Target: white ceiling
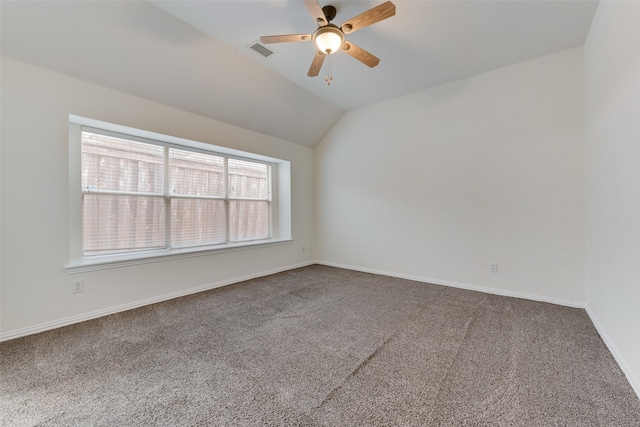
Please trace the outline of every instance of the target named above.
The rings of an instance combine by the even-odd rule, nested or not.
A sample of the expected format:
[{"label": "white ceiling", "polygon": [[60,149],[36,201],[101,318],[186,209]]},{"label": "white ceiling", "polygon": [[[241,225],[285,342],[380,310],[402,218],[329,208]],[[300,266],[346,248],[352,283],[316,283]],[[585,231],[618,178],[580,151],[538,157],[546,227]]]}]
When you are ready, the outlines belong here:
[{"label": "white ceiling", "polygon": [[[371,69],[342,52],[332,55],[333,81],[330,87],[325,84],[323,69],[317,78],[306,77],[315,49],[310,42],[270,44],[276,54],[264,58],[246,47],[265,35],[313,32],[317,28],[302,1],[271,0],[251,1],[143,1],[44,2],[4,1],[0,4],[3,55],[179,108],[308,146],[314,146],[345,111],[435,86],[583,44],[597,6],[597,0],[529,0],[475,1],[393,0],[397,9],[395,16],[347,36],[348,40],[381,58],[380,65]],[[321,0],[322,5],[331,4],[338,10],[334,23],[338,24],[379,4],[384,0],[365,1]]]}]

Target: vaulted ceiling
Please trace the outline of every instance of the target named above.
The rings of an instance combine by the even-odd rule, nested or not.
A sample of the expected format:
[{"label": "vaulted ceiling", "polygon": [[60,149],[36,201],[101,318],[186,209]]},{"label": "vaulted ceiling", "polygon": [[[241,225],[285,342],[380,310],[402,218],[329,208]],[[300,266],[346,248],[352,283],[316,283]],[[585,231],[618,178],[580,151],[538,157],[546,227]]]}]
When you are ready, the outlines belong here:
[{"label": "vaulted ceiling", "polygon": [[[396,5],[396,15],[350,35],[346,38],[382,59],[377,67],[369,68],[342,52],[330,56],[333,78],[331,86],[326,85],[323,69],[318,77],[311,78],[306,75],[314,53],[312,42],[268,44],[276,53],[265,58],[247,47],[264,35],[314,32],[316,26],[302,1],[188,1],[5,1],[0,2],[2,55],[225,122],[308,146],[314,146],[346,111],[375,103],[583,44],[598,2],[587,0],[528,1],[524,0],[484,1],[393,0]],[[379,4],[383,1],[320,1],[337,7],[337,25]]]}]

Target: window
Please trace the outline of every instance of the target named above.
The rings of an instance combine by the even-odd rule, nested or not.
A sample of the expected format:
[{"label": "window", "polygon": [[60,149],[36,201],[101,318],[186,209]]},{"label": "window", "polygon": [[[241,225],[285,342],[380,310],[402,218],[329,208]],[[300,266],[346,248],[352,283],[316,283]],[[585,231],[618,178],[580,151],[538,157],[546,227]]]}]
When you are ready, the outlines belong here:
[{"label": "window", "polygon": [[[86,118],[69,115],[69,261],[64,269],[69,274],[124,266],[284,244],[291,242],[291,163],[285,160]],[[243,134],[238,133],[241,142],[248,143]]]},{"label": "window", "polygon": [[87,256],[159,249],[171,249],[201,247],[247,241],[265,240],[271,238],[271,164],[196,150],[188,147],[176,147],[154,141],[143,141],[139,138],[84,128],[81,134],[82,220],[83,255]]}]

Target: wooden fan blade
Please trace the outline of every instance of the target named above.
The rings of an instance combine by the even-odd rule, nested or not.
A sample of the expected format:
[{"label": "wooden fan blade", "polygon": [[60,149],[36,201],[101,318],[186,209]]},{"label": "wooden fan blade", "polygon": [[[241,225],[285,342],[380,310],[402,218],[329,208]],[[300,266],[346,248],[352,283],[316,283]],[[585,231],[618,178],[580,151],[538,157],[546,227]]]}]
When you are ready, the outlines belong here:
[{"label": "wooden fan blade", "polygon": [[396,9],[395,5],[390,1],[388,1],[344,22],[341,29],[345,34],[352,33],[358,30],[395,15]]},{"label": "wooden fan blade", "polygon": [[368,66],[372,68],[376,66],[380,61],[380,59],[363,49],[354,44],[349,42],[345,42],[342,46],[342,50],[354,58],[358,60]]},{"label": "wooden fan blade", "polygon": [[319,50],[316,50],[316,53],[313,59],[307,75],[310,77],[314,77],[318,75],[321,69],[323,62],[325,58],[326,54]]},{"label": "wooden fan blade", "polygon": [[286,42],[290,42],[307,41],[311,40],[311,34],[293,34],[289,35],[283,35],[261,36],[260,41],[265,44]]},{"label": "wooden fan blade", "polygon": [[325,26],[328,24],[327,20],[318,0],[304,0],[305,5],[315,22],[318,26]]}]

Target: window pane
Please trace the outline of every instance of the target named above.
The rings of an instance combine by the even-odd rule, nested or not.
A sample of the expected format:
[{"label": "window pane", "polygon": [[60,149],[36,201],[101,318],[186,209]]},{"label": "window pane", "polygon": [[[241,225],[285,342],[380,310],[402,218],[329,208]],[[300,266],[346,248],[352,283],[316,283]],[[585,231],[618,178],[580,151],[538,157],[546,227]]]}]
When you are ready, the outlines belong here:
[{"label": "window pane", "polygon": [[225,204],[223,200],[200,199],[172,199],[171,203],[172,229],[172,247],[177,248],[218,244],[226,242],[226,225]]},{"label": "window pane", "polygon": [[82,132],[83,237],[85,255],[109,254],[148,249],[198,247],[242,241],[269,239],[271,235],[270,214],[271,205],[270,180],[271,166],[257,161],[233,159],[221,154],[192,151],[188,148],[168,148],[114,133],[95,131],[85,128]]},{"label": "window pane", "polygon": [[269,199],[268,176],[268,166],[264,164],[234,159],[229,159],[228,164],[229,172],[229,197],[238,198],[252,198]]},{"label": "window pane", "polygon": [[225,193],[224,182],[224,158],[222,157],[175,149],[169,149],[170,185],[170,195],[216,196],[220,197],[224,197]]},{"label": "window pane", "polygon": [[82,132],[82,188],[86,190],[100,190],[155,193],[162,194],[164,186],[164,147],[86,132]]},{"label": "window pane", "polygon": [[229,214],[230,216],[230,241],[243,241],[250,240],[265,239],[270,237],[269,224],[269,203],[266,201],[248,201],[234,200],[230,202]]},{"label": "window pane", "polygon": [[160,248],[165,247],[165,203],[163,198],[142,196],[120,196],[85,194],[83,198],[83,243],[84,251],[86,255],[136,250]]}]

